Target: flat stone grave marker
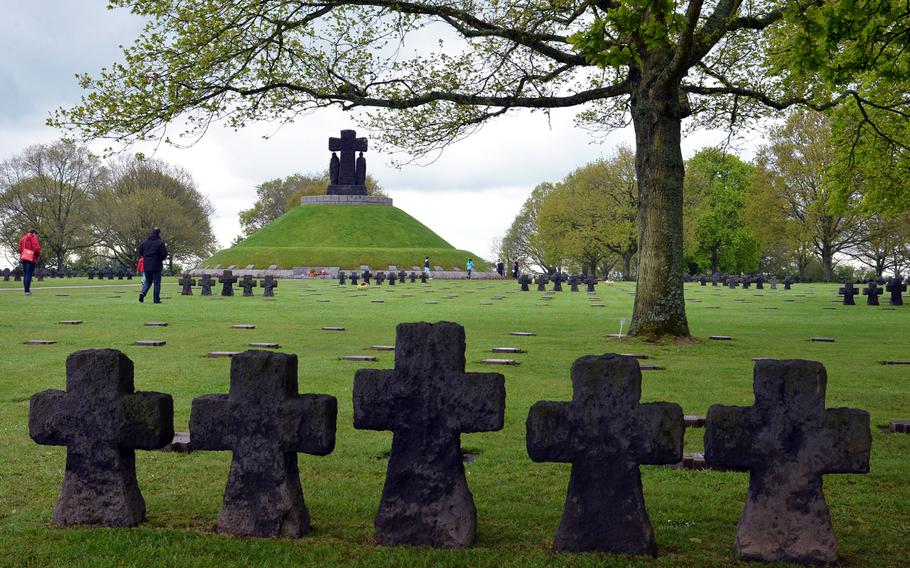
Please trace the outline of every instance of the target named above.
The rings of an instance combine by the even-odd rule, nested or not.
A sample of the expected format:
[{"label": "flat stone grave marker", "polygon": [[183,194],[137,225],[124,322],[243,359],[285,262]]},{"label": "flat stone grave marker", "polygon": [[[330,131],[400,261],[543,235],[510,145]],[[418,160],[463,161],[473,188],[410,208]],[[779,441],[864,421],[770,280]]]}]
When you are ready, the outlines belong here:
[{"label": "flat stone grave marker", "polygon": [[400,324],[396,328],[395,370],[359,369],[355,375],[353,394],[355,429],[393,430],[392,449],[378,512],[375,518],[376,540],[380,545],[466,547],[476,540],[476,509],[468,487],[462,460],[460,437],[462,432],[481,432],[502,430],[505,410],[505,379],[500,373],[465,373],[465,336],[463,327],[453,322]]},{"label": "flat stone grave marker", "polygon": [[384,300],[380,300],[374,299],[375,300],[370,300],[370,303],[384,303]]},{"label": "flat stone grave marker", "polygon": [[280,344],[273,342],[250,342],[249,345],[250,347],[257,348],[276,349],[280,348]]},{"label": "flat stone grave marker", "polygon": [[910,365],[910,360],[886,360],[881,363],[884,365]]},{"label": "flat stone grave marker", "polygon": [[436,301],[428,301],[424,303],[426,304],[435,305],[439,303]]},{"label": "flat stone grave marker", "polygon": [[643,354],[619,354],[622,355],[622,356],[640,360],[646,360],[650,358],[649,355]]},{"label": "flat stone grave marker", "polygon": [[233,329],[256,329],[256,325],[250,324],[232,324],[231,327]]},{"label": "flat stone grave marker", "polygon": [[706,417],[702,415],[684,415],[684,423],[687,428],[701,428],[705,427],[706,423]]},{"label": "flat stone grave marker", "polygon": [[31,345],[45,345],[56,344],[57,342],[56,340],[36,339],[29,339],[24,342],[24,344]]},{"label": "flat stone grave marker", "polygon": [[833,473],[868,473],[871,444],[870,415],[862,410],[846,408],[825,409],[826,369],[820,362],[799,360],[764,360],[755,363],[753,386],[755,404],[748,407],[712,405],[708,411],[705,438],[705,459],[707,463],[750,473],[749,488],[744,509],[737,530],[735,547],[738,560],[814,564],[833,564],[837,562],[836,541],[823,491],[822,475]]},{"label": "flat stone grave marker", "polygon": [[490,359],[482,359],[480,363],[487,365],[505,365],[518,366],[519,362],[513,359],[488,358]]},{"label": "flat stone grave marker", "polygon": [[895,421],[892,421],[888,430],[892,433],[899,433],[910,434],[910,420],[899,420]]},{"label": "flat stone grave marker", "polygon": [[208,353],[207,356],[209,358],[230,358],[236,355],[241,352],[233,351],[214,351]]},{"label": "flat stone grave marker", "polygon": [[598,308],[603,308],[606,306],[603,304],[591,304],[591,307]]},{"label": "flat stone grave marker", "polygon": [[173,452],[187,454],[193,451],[189,432],[175,432],[171,442],[160,448],[154,451],[167,452]]},{"label": "flat stone grave marker", "polygon": [[217,525],[217,531],[243,536],[269,537],[278,536],[297,538],[310,530],[310,517],[304,500],[297,461],[297,452],[322,456],[334,450],[337,410],[337,400],[329,395],[298,394],[297,357],[293,355],[250,350],[231,358],[230,393],[204,395],[193,400],[190,421],[190,432],[196,450],[232,451],[232,461]]},{"label": "flat stone grave marker", "polygon": [[69,294],[55,294],[56,297],[69,297]]},{"label": "flat stone grave marker", "polygon": [[825,337],[811,337],[810,340],[812,342],[823,342],[828,343],[835,342],[835,338]]},{"label": "flat stone grave marker", "polygon": [[581,552],[595,551],[631,555],[656,554],[656,544],[644,501],[639,464],[668,464],[678,462],[682,456],[684,429],[682,408],[677,404],[660,402],[641,404],[641,375],[637,361],[619,354],[581,357],[574,362],[571,371],[573,394],[571,402],[539,401],[530,409],[526,424],[526,441],[528,454],[534,462],[556,462],[572,464],[562,519],[556,531],[554,547],[558,551]]},{"label": "flat stone grave marker", "polygon": [[138,340],[134,342],[134,345],[141,346],[164,346],[167,342],[164,340]]},{"label": "flat stone grave marker", "polygon": [[643,364],[645,365],[640,365],[640,370],[643,371],[658,371],[665,370],[665,367],[659,365],[653,364]]},{"label": "flat stone grave marker", "polygon": [[345,331],[345,327],[335,326],[324,326],[320,328],[323,331],[341,332]]},{"label": "flat stone grave marker", "polygon": [[63,325],[79,325],[83,323],[83,320],[62,320],[57,323]]},{"label": "flat stone grave marker", "polygon": [[29,435],[37,444],[67,446],[67,457],[62,489],[53,513],[53,523],[61,526],[82,525],[99,525],[111,527],[132,527],[145,520],[146,508],[135,473],[135,449],[158,449],[173,440],[173,401],[170,395],[153,392],[134,392],[133,362],[118,350],[79,350],[68,357],[66,363],[66,391],[48,390],[31,396],[29,414]]},{"label": "flat stone grave marker", "polygon": [[340,360],[351,361],[358,361],[362,362],[377,361],[377,357],[370,355],[351,355],[347,356],[343,356],[339,358]]},{"label": "flat stone grave marker", "polygon": [[708,309],[720,309],[720,307],[718,306],[706,306],[703,308]]},{"label": "flat stone grave marker", "polygon": [[496,353],[506,353],[517,354],[526,353],[526,351],[522,349],[513,347],[495,347],[491,349],[491,352]]},{"label": "flat stone grave marker", "polygon": [[367,349],[377,351],[394,351],[395,347],[394,346],[386,345],[372,345],[367,348]]},{"label": "flat stone grave marker", "polygon": [[721,341],[728,341],[732,340],[732,336],[717,335],[708,336],[710,340]]},{"label": "flat stone grave marker", "polygon": [[144,326],[155,327],[166,327],[168,326],[168,322],[146,322],[145,321]]},{"label": "flat stone grave marker", "polygon": [[537,334],[533,332],[526,332],[514,331],[509,333],[511,334],[509,335],[516,336],[521,336],[523,337],[534,336]]}]

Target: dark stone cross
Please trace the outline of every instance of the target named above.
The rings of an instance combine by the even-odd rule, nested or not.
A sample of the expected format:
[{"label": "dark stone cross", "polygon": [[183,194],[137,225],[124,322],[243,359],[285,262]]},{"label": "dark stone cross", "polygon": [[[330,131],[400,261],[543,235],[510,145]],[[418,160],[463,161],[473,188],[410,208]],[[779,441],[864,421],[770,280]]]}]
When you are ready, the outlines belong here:
[{"label": "dark stone cross", "polygon": [[398,272],[398,279],[400,283],[405,283],[407,277],[407,273],[403,270]]},{"label": "dark stone cross", "polygon": [[258,285],[251,275],[245,275],[240,281],[238,285],[243,289],[242,295],[245,297],[251,297],[254,295],[252,289]]},{"label": "dark stone cross", "polygon": [[836,541],[822,487],[822,475],[829,473],[868,473],[871,438],[869,414],[862,410],[843,408],[825,409],[826,370],[821,363],[801,360],[760,360],[755,363],[753,386],[756,403],[750,407],[712,405],[707,413],[705,440],[705,461],[710,464],[750,472],[750,482],[745,507],[738,526],[735,546],[738,558],[745,560],[823,564],[837,562]]},{"label": "dark stone cross", "polygon": [[554,283],[553,290],[555,292],[559,292],[563,291],[562,286],[562,282],[564,282],[565,278],[563,274],[559,272],[555,272],[549,279]]},{"label": "dark stone cross", "polygon": [[201,294],[203,296],[212,296],[212,287],[214,284],[212,277],[208,274],[203,274],[200,280]]},{"label": "dark stone cross", "polygon": [[14,281],[18,282],[21,281],[23,275],[23,271],[21,267],[21,266],[16,265],[18,266],[15,266],[12,272],[13,277]]},{"label": "dark stone cross", "polygon": [[426,272],[421,272],[420,275],[420,280],[422,284],[426,284],[427,282],[428,276]]},{"label": "dark stone cross", "polygon": [[263,288],[264,293],[263,294],[264,297],[274,297],[275,295],[274,289],[278,287],[279,284],[277,279],[271,275],[266,275],[260,283],[260,287]]},{"label": "dark stone cross", "polygon": [[751,277],[744,277],[742,280],[742,288],[745,289],[749,289],[751,285],[752,281]]},{"label": "dark stone cross", "polygon": [[843,305],[855,305],[854,297],[861,292],[859,289],[855,288],[853,282],[846,281],[843,287],[839,289],[839,295],[843,295]]},{"label": "dark stone cross", "polygon": [[594,276],[590,276],[586,278],[585,283],[587,287],[586,290],[588,292],[596,292],[595,288],[597,280]]},{"label": "dark stone cross", "polygon": [[177,281],[181,286],[181,295],[192,295],[192,286],[196,285],[196,280],[192,278],[190,274],[184,273],[181,279]]},{"label": "dark stone cross", "polygon": [[756,289],[763,290],[763,285],[765,281],[764,277],[760,275],[756,277],[754,281],[756,285]]},{"label": "dark stone cross", "polygon": [[31,397],[29,415],[29,435],[38,444],[67,446],[66,468],[61,492],[53,514],[53,522],[58,525],[100,525],[114,527],[134,526],[145,520],[145,504],[137,482],[135,468],[135,449],[151,450],[163,447],[173,440],[173,401],[170,395],[153,392],[134,392],[132,361],[118,350],[79,350],[68,357],[66,363],[66,391],[46,390]]},{"label": "dark stone cross", "polygon": [[359,276],[356,272],[352,272],[350,276],[351,285],[357,285]]},{"label": "dark stone cross", "polygon": [[505,400],[504,377],[497,373],[465,373],[465,335],[463,327],[453,322],[399,324],[396,329],[395,370],[361,369],[356,372],[353,392],[355,429],[393,430],[392,449],[380,504],[375,520],[377,543],[384,545],[400,545],[446,547],[466,547],[476,539],[476,509],[466,481],[460,442],[461,432],[497,431],[503,427]]},{"label": "dark stone cross", "polygon": [[707,284],[707,278],[705,275],[701,275],[698,280],[698,281],[700,284],[700,286],[705,287]]},{"label": "dark stone cross", "polygon": [[368,270],[364,270],[361,275],[364,283],[368,285],[369,285],[371,276],[372,276],[371,272]]},{"label": "dark stone cross", "polygon": [[531,278],[528,274],[523,274],[517,279],[521,287],[520,290],[524,292],[529,292],[529,285],[531,282]]},{"label": "dark stone cross", "polygon": [[578,358],[572,366],[573,398],[571,402],[539,401],[530,410],[527,421],[527,451],[533,461],[573,463],[563,515],[555,536],[555,548],[560,551],[583,552],[594,551],[633,555],[656,554],[656,543],[643,498],[639,464],[678,464],[682,459],[684,424],[682,408],[678,404],[661,402],[641,404],[641,373],[638,360],[614,354]]},{"label": "dark stone cross", "polygon": [[408,276],[410,283],[415,283],[417,278],[417,276],[415,272],[411,272]]},{"label": "dark stone cross", "polygon": [[718,276],[716,273],[712,273],[711,279],[711,283],[713,287],[717,287],[718,285]]},{"label": "dark stone cross", "polygon": [[537,291],[547,291],[546,284],[549,279],[545,274],[537,275],[536,281],[537,287]]},{"label": "dark stone cross", "polygon": [[[329,138],[329,150],[333,152],[332,159],[330,163],[330,183],[327,190],[327,195],[368,195],[365,185],[366,163],[362,153],[368,151],[368,143],[366,138],[357,138],[355,130],[341,130],[341,138]],[[355,152],[360,152],[359,158],[355,158]],[[338,156],[334,152],[340,153],[340,160]]]},{"label": "dark stone cross", "polygon": [[397,278],[397,274],[394,272],[390,272],[389,275],[389,284],[390,286],[394,286],[396,282]]},{"label": "dark stone cross", "polygon": [[193,400],[190,421],[190,437],[195,450],[233,451],[233,456],[217,527],[218,531],[245,536],[269,537],[274,536],[298,537],[308,532],[311,523],[301,488],[296,453],[300,452],[322,456],[334,450],[337,409],[337,400],[329,395],[298,394],[296,355],[251,350],[232,356],[229,394],[204,395]]},{"label": "dark stone cross", "polygon": [[793,282],[792,278],[789,276],[787,276],[784,281],[784,290],[790,290]]},{"label": "dark stone cross", "polygon": [[221,296],[234,296],[233,284],[238,281],[238,277],[233,275],[231,270],[225,270],[218,280],[223,286],[222,287]]},{"label": "dark stone cross", "polygon": [[345,272],[341,271],[338,275],[339,279],[339,285],[345,285],[347,276]]},{"label": "dark stone cross", "polygon": [[571,275],[569,279],[570,289],[571,292],[579,292],[578,286],[581,280],[579,276],[575,275]]},{"label": "dark stone cross", "polygon": [[907,288],[907,285],[903,283],[903,277],[898,275],[889,280],[886,286],[886,289],[890,294],[889,304],[894,306],[903,305],[902,292],[906,292]]},{"label": "dark stone cross", "polygon": [[885,292],[883,289],[879,287],[875,281],[873,281],[868,283],[867,287],[863,289],[862,294],[867,296],[867,305],[879,306],[879,301],[878,297]]},{"label": "dark stone cross", "polygon": [[377,273],[376,273],[374,277],[375,284],[380,287],[385,279],[385,273],[381,271]]}]

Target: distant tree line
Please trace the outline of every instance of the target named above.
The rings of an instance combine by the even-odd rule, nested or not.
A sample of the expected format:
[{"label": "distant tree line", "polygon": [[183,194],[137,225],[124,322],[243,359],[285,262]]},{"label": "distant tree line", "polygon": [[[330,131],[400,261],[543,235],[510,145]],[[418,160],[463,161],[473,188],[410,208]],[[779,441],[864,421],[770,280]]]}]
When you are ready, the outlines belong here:
[{"label": "distant tree line", "polygon": [[[766,273],[829,281],[905,272],[910,266],[910,180],[899,156],[889,155],[884,148],[868,148],[863,140],[847,141],[839,139],[842,117],[836,120],[819,112],[797,111],[769,133],[768,142],[750,163],[720,148],[705,148],[686,161],[683,213],[684,262],[687,273]],[[636,278],[638,245],[638,196],[634,152],[621,145],[612,156],[586,164],[556,183],[545,182],[536,186],[497,246],[500,257],[518,261],[524,270],[549,271],[563,270],[604,276],[619,273],[624,280]]]},{"label": "distant tree line", "polygon": [[153,227],[160,227],[171,255],[170,264],[191,264],[212,254],[217,247],[210,220],[215,210],[207,197],[200,193],[189,172],[161,161],[132,156],[123,156],[104,162],[85,147],[65,140],[54,143],[30,146],[17,155],[0,163],[0,245],[14,258],[18,258],[18,240],[30,228],[38,229],[43,253],[41,261],[43,265],[60,269],[67,267],[83,268],[109,266],[135,267],[138,260],[137,247]]}]

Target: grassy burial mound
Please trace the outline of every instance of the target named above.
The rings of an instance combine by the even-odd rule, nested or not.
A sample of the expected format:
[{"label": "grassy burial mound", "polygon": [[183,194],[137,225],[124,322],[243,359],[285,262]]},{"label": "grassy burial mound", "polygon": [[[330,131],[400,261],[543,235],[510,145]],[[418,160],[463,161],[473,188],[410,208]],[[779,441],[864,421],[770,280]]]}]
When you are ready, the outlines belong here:
[{"label": "grassy burial mound", "polygon": [[234,265],[242,267],[252,264],[261,269],[274,264],[282,268],[301,266],[335,266],[343,268],[357,268],[361,265],[368,265],[376,269],[383,269],[391,264],[410,271],[412,266],[422,266],[424,257],[430,255],[431,265],[445,268],[463,267],[469,258],[473,258],[480,269],[479,256],[469,251],[457,249],[427,227],[401,209],[384,205],[320,205],[296,207],[236,246],[219,252],[201,264],[203,268]]}]

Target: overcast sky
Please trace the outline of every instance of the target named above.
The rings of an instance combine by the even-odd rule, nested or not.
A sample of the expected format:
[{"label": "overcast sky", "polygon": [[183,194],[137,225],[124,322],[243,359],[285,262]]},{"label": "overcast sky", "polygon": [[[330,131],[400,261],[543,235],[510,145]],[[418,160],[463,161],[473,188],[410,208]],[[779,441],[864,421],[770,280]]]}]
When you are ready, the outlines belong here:
[{"label": "overcast sky", "polygon": [[[471,137],[447,149],[438,160],[427,166],[390,167],[390,157],[373,151],[367,153],[368,171],[381,183],[395,203],[456,246],[490,258],[491,240],[502,235],[536,183],[558,180],[577,167],[599,157],[611,155],[617,143],[633,143],[631,129],[611,134],[605,142],[595,143],[587,132],[573,126],[573,111],[561,111],[548,118],[542,114],[519,113],[496,120]],[[121,57],[119,45],[129,45],[141,29],[142,21],[123,10],[107,11],[105,0],[2,0],[4,16],[0,21],[0,159],[8,159],[30,144],[54,142],[61,134],[43,123],[54,108],[76,103],[81,93],[74,76],[85,71],[93,74]],[[356,128],[349,115],[337,110],[324,110],[277,130],[272,123],[253,124],[241,131],[214,128],[191,149],[160,148],[154,156],[186,168],[217,208],[213,223],[217,238],[224,247],[240,232],[237,211],[251,206],[256,199],[255,186],[268,179],[324,170],[328,163],[327,138],[344,128]],[[719,143],[725,136],[715,133],[698,133],[684,140],[683,149],[687,157],[701,147]],[[153,152],[151,147],[135,147],[133,151]],[[104,143],[92,144],[100,152]]]}]

